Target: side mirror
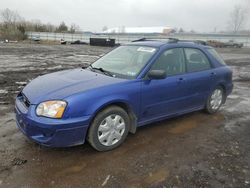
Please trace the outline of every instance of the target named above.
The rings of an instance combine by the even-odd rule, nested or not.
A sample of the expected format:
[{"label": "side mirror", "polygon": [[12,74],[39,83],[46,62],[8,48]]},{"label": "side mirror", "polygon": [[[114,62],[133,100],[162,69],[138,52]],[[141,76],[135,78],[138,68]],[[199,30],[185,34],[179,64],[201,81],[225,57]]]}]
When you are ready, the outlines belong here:
[{"label": "side mirror", "polygon": [[162,70],[151,70],[147,73],[149,74],[147,75],[149,79],[165,79],[166,77],[166,71]]}]

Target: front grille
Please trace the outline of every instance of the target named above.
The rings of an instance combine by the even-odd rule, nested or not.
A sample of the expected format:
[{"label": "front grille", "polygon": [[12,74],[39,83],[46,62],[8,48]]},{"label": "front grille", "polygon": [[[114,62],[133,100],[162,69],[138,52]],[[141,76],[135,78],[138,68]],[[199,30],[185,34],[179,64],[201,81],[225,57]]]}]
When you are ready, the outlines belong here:
[{"label": "front grille", "polygon": [[26,96],[21,92],[19,96],[20,99],[23,104],[28,108],[30,107],[30,102]]}]

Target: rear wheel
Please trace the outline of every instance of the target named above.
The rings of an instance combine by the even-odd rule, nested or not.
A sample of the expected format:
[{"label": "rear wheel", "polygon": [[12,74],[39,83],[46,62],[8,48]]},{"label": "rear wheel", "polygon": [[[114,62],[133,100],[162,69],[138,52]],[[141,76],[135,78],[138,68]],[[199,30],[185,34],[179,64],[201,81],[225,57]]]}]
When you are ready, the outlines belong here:
[{"label": "rear wheel", "polygon": [[97,115],[94,119],[89,130],[88,135],[88,140],[92,147],[99,151],[106,151],[111,150],[119,146],[124,141],[128,134],[129,126],[129,117],[126,111],[121,108],[117,106],[112,106],[105,109],[99,113]]},{"label": "rear wheel", "polygon": [[216,88],[211,94],[208,98],[207,101],[206,106],[205,108],[208,113],[213,114],[211,113],[216,113],[220,108],[223,103],[223,102],[225,98],[224,92],[223,88],[219,86],[219,87]]}]

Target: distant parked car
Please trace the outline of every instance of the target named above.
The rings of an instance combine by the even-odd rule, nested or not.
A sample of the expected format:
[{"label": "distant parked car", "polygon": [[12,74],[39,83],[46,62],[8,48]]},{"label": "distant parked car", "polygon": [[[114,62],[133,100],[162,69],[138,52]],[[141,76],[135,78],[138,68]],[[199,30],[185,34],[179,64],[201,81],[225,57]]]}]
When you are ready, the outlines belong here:
[{"label": "distant parked car", "polygon": [[89,44],[93,46],[101,46],[114,47],[116,44],[115,39],[107,38],[90,38],[90,40]]},{"label": "distant parked car", "polygon": [[212,47],[187,41],[183,42],[178,40],[160,41],[145,40],[135,42],[121,46],[102,57],[86,69],[67,70],[41,76],[30,82],[18,95],[15,103],[16,121],[19,128],[28,138],[40,144],[51,147],[64,147],[82,144],[87,140],[97,151],[105,151],[113,149],[123,143],[129,132],[134,133],[138,127],[154,122],[191,112],[204,109],[211,114],[217,112],[228,96],[232,91],[232,72]]},{"label": "distant parked car", "polygon": [[40,37],[34,36],[36,37],[32,37],[32,41],[39,42],[41,41]]},{"label": "distant parked car", "polygon": [[77,40],[72,42],[69,44],[75,45],[73,44],[80,45],[87,45],[88,43],[80,41],[81,40]]},{"label": "distant parked car", "polygon": [[243,47],[243,43],[233,42],[235,41],[231,40],[228,42],[223,42],[214,40],[211,40],[207,41],[207,44],[214,47],[219,48],[224,48],[228,47],[241,48]]},{"label": "distant parked car", "polygon": [[230,41],[225,43],[224,46],[227,47],[241,48],[243,47],[243,43],[239,43],[232,40],[230,40]]},{"label": "distant parked car", "polygon": [[60,42],[62,45],[66,45],[67,43],[68,42],[63,39],[61,39]]}]

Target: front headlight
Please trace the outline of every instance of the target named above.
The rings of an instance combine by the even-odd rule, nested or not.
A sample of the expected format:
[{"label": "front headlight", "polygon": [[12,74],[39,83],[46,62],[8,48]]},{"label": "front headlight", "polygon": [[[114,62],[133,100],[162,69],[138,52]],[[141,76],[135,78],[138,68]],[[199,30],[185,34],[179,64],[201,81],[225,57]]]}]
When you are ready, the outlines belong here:
[{"label": "front headlight", "polygon": [[57,101],[49,101],[43,102],[38,105],[36,109],[36,114],[39,116],[43,116],[51,118],[62,118],[62,116],[66,107],[67,103],[65,101],[61,101],[59,100]]}]

